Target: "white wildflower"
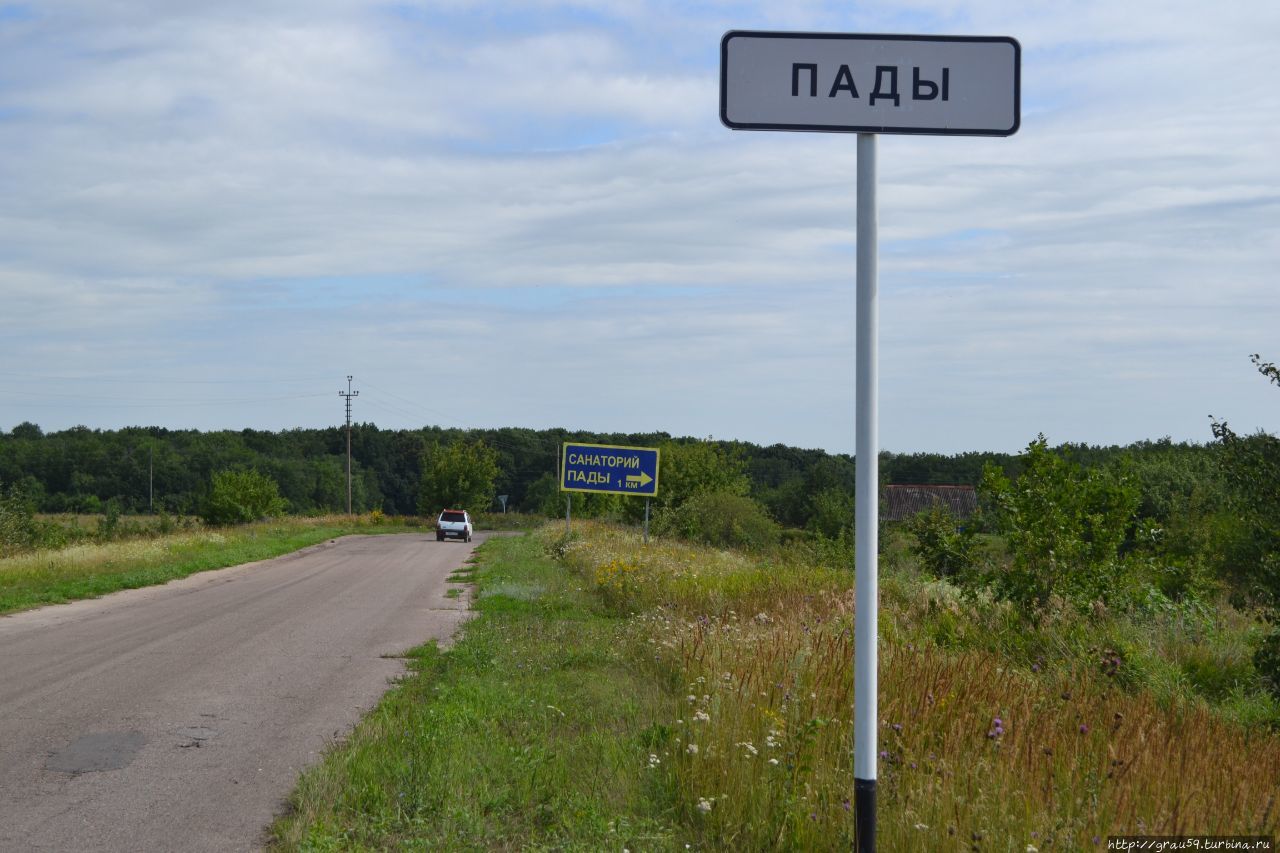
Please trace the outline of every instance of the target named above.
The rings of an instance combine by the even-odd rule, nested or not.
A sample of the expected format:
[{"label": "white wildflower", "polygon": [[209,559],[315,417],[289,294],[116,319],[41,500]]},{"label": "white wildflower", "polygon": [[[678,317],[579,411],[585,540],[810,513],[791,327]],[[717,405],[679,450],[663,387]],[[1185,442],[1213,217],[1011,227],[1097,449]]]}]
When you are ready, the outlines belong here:
[{"label": "white wildflower", "polygon": [[699,748],[697,744],[692,742],[686,745],[686,752],[689,754],[694,755],[698,754]]},{"label": "white wildflower", "polygon": [[776,758],[770,758],[769,760],[768,758],[768,763],[775,766],[779,765],[779,760]]},{"label": "white wildflower", "polygon": [[709,721],[710,718],[706,711],[701,710],[697,710],[694,714],[692,719],[696,722],[704,722]]},{"label": "white wildflower", "polygon": [[712,809],[712,802],[705,798],[700,798],[696,808],[704,814],[709,813]]}]

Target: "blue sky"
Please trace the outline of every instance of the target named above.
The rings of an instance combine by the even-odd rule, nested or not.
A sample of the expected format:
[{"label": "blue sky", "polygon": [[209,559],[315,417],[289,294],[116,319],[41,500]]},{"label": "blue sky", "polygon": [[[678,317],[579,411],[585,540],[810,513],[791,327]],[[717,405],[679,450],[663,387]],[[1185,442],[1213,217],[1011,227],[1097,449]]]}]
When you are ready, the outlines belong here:
[{"label": "blue sky", "polygon": [[1019,2],[928,0],[895,3],[445,2],[70,0],[0,3],[0,394],[0,430],[16,424],[278,429],[340,422],[346,374],[356,376],[355,417],[385,426],[563,426],[604,431],[656,431],[853,450],[854,141],[852,136],[729,132],[717,120],[719,37],[728,29],[1011,35],[1023,44],[1023,127],[1010,139],[883,137],[880,141],[881,443],[892,451],[1016,450],[1042,431],[1053,441],[1208,440],[1211,413],[1244,430],[1280,430],[1280,394],[1252,371],[1249,353],[1280,357],[1276,270],[1280,257],[1280,98],[1274,86],[1280,7],[1271,2]]}]

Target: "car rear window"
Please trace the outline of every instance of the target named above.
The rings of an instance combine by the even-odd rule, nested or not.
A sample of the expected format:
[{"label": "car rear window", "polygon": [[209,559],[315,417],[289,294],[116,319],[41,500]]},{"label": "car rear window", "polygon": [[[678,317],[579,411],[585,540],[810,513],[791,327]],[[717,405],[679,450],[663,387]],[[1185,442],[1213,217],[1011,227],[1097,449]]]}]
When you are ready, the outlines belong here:
[{"label": "car rear window", "polygon": [[442,513],[442,520],[448,522],[465,522],[465,514],[462,512],[453,512],[447,511]]}]

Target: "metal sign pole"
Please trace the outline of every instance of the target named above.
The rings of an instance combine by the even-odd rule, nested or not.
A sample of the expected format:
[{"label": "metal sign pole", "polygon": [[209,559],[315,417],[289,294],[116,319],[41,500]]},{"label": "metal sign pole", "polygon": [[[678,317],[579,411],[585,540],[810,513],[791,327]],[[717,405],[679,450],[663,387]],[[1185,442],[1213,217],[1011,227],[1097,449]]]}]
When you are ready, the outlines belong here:
[{"label": "metal sign pole", "polygon": [[877,662],[878,615],[878,333],[876,171],[876,134],[860,132],[857,136],[856,285],[856,490],[854,736],[855,817],[856,849],[862,853],[875,850],[876,816],[878,667]]},{"label": "metal sign pole", "polygon": [[876,133],[985,136],[1011,136],[1020,127],[1021,46],[1008,36],[892,35],[789,32],[728,31],[721,40],[719,117],[726,126],[735,130],[857,133],[856,430],[856,503],[854,713],[855,834],[858,851],[874,851],[876,835],[878,578],[878,339],[876,171]]},{"label": "metal sign pole", "polygon": [[648,544],[649,538],[649,524],[650,504],[650,500],[646,497],[644,521],[644,529],[643,540],[644,544]]},{"label": "metal sign pole", "polygon": [[571,530],[570,528],[571,506],[571,495],[566,494],[566,526],[565,530],[566,536],[570,534]]}]

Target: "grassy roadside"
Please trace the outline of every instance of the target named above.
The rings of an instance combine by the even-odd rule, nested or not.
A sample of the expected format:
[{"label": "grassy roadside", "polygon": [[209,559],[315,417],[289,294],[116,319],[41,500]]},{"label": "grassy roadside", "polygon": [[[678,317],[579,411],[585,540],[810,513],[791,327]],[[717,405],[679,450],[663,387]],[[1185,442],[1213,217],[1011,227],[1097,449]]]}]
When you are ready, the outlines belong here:
[{"label": "grassy roadside", "polygon": [[[427,646],[410,656],[412,672],[320,766],[305,773],[293,798],[294,811],[273,828],[279,849],[846,850],[852,848],[852,628],[854,604],[848,571],[661,540],[642,546],[636,531],[584,521],[568,539],[552,524],[531,535],[486,543],[476,571],[478,616],[448,654]],[[965,603],[949,589],[902,566],[887,566],[882,592],[879,759],[880,839],[884,850],[1103,850],[1111,834],[1273,834],[1280,828],[1280,735],[1225,697],[1213,698],[1195,680],[1158,667],[1164,635],[1181,636],[1215,660],[1215,644],[1155,615],[1130,627],[1102,613],[1088,622],[1046,625],[1030,636],[1003,605]],[[1145,636],[1153,646],[1144,661],[1126,640]],[[1099,644],[1079,657],[1078,642]]]},{"label": "grassy roadside", "polygon": [[501,849],[614,850],[682,847],[670,819],[676,795],[666,753],[668,730],[654,723],[669,716],[670,699],[660,680],[641,663],[652,655],[642,647],[630,620],[610,614],[580,580],[547,558],[540,540],[527,536],[492,540],[481,547],[474,572],[465,572],[477,584],[476,615],[447,655],[429,644],[409,654],[410,672],[359,725],[349,740],[304,774],[292,799],[293,811],[274,825],[274,839],[278,849]]},{"label": "grassy roadside", "polygon": [[[1280,735],[1251,718],[1271,718],[1262,700],[1242,706],[1206,695],[1203,684],[1181,676],[1168,685],[1150,680],[1167,636],[1185,635],[1188,624],[1155,616],[1129,624],[1106,614],[1049,625],[1033,637],[1006,605],[966,603],[944,585],[919,577],[910,566],[883,566],[880,627],[879,826],[883,849],[1066,850],[1104,849],[1109,834],[1274,834],[1280,824]],[[634,531],[583,522],[574,539],[560,545],[566,565],[619,613],[635,613],[634,623],[647,626],[651,647],[689,693],[671,712],[679,814],[703,813],[686,822],[696,848],[721,850],[851,849],[853,596],[851,575],[810,564],[717,551],[664,540],[642,548]],[[1186,636],[1218,667],[1215,648],[1205,637]],[[1139,636],[1153,645],[1140,662]],[[1097,644],[1080,656],[1076,642]]]},{"label": "grassy roadside", "polygon": [[232,528],[197,530],[147,538],[113,542],[80,544],[56,550],[41,550],[0,559],[0,615],[55,603],[99,596],[110,592],[168,582],[194,573],[274,557],[342,535],[354,533],[406,532],[412,528],[389,521],[374,523],[367,517],[332,516],[317,518],[286,518]]}]

